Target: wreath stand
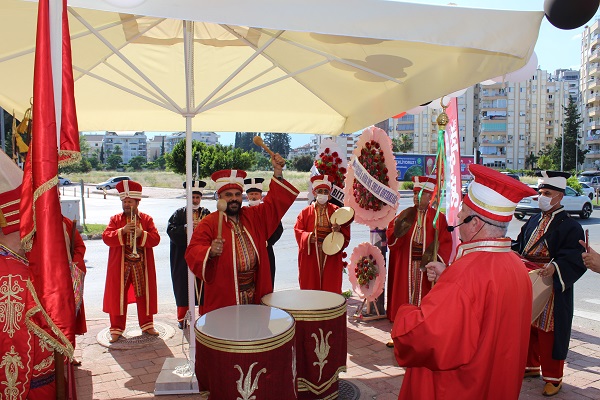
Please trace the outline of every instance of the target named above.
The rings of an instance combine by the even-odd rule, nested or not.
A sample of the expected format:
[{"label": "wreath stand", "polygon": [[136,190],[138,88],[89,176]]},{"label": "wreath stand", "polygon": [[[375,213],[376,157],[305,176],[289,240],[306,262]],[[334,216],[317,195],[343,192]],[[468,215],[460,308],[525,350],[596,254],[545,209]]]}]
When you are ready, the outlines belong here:
[{"label": "wreath stand", "polygon": [[[386,318],[384,302],[385,296],[385,287],[382,292],[375,301],[369,301],[365,298],[352,317],[356,320],[369,321],[374,320],[378,320]],[[385,229],[377,229],[377,228],[370,231],[370,242],[380,250],[383,256],[384,261],[385,263],[387,248],[387,241]]]}]

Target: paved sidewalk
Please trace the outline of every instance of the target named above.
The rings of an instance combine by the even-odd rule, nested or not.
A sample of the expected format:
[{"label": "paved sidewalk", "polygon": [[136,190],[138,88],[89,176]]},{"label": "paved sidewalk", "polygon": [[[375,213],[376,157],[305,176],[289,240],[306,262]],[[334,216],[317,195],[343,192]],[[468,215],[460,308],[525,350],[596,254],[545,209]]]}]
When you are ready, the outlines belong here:
[{"label": "paved sidewalk", "polygon": [[[174,336],[156,346],[124,350],[109,349],[98,344],[96,340],[97,334],[108,326],[108,319],[88,320],[88,334],[78,338],[76,356],[83,364],[76,368],[78,400],[99,399],[153,399],[155,382],[165,359],[169,357],[184,358],[182,346],[182,332],[177,328]],[[397,366],[391,349],[385,347],[391,326],[387,319],[362,322],[351,318],[360,303],[356,297],[348,300],[348,347],[347,372],[340,377],[353,383],[360,389],[362,399],[393,400],[397,399],[405,370]],[[574,327],[569,355],[566,363],[563,390],[553,399],[574,400],[600,399],[600,332]],[[541,394],[543,383],[541,378],[524,380],[519,399],[544,399]],[[154,321],[175,326],[173,315],[157,314]],[[183,398],[204,399],[200,394],[160,396],[156,398],[167,400]],[[128,325],[137,324],[137,319],[133,314],[128,320]]]}]

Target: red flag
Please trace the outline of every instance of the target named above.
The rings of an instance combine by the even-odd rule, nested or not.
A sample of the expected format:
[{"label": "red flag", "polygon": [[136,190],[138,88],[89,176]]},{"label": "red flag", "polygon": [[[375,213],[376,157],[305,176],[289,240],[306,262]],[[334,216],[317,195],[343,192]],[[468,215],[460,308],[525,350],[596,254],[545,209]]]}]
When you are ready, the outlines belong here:
[{"label": "red flag", "polygon": [[[460,154],[460,146],[457,107],[457,98],[452,98],[446,112],[449,120],[446,126],[445,139],[445,144],[447,164],[446,175],[446,216],[449,227],[457,224],[457,214],[462,200],[461,185]],[[458,230],[455,229],[452,233],[454,245],[450,260],[453,260],[458,242]]]},{"label": "red flag", "polygon": [[[21,238],[24,249],[29,250],[28,256],[34,284],[38,297],[48,316],[59,331],[52,334],[56,349],[66,355],[72,356],[74,339],[75,308],[71,276],[64,237],[60,204],[57,189],[57,180],[59,156],[56,129],[55,107],[52,76],[49,13],[49,0],[39,0],[34,77],[33,128],[29,152],[25,165],[20,209],[21,215]],[[66,0],[62,0],[63,4],[63,34],[62,43],[63,51],[62,76],[63,82],[61,143],[69,147],[69,155],[79,152],[77,125],[74,105],[72,71]]]}]

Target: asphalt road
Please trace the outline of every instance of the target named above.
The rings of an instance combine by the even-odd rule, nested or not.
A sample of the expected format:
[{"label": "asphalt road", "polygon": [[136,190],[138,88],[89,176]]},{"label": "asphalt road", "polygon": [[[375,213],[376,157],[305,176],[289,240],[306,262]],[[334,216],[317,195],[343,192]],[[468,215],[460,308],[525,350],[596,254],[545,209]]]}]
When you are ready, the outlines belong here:
[{"label": "asphalt road", "polygon": [[[161,235],[161,243],[154,249],[156,262],[160,312],[175,313],[175,307],[170,277],[169,256],[169,239],[166,233],[167,220],[176,209],[185,205],[185,198],[153,198],[143,198],[140,204],[140,210],[152,216]],[[282,221],[284,228],[283,235],[275,247],[277,269],[275,283],[275,290],[280,290],[298,288],[297,273],[297,256],[298,248],[294,237],[293,230],[297,215],[307,205],[306,201],[296,201],[284,217]],[[86,265],[88,269],[85,291],[86,314],[88,318],[106,318],[107,314],[102,312],[102,302],[106,273],[108,247],[100,240],[87,240]],[[597,288],[600,287],[600,275],[588,271],[575,285],[575,314],[574,325],[600,329],[600,293]],[[105,199],[100,193],[92,193],[89,198],[85,198],[86,214],[86,222],[106,224],[111,216],[121,211],[121,204],[118,196],[110,195]],[[589,229],[591,246],[600,250],[600,210],[595,210],[590,219],[585,221],[575,217],[585,229]],[[347,251],[349,256],[354,247],[360,243],[370,241],[369,227],[355,223],[352,226],[352,239]],[[525,221],[512,220],[508,233],[510,237],[516,237]],[[216,210],[215,200],[202,199],[202,205],[210,210]],[[402,198],[399,206],[400,210],[412,204],[412,198]],[[73,199],[72,188],[67,188],[63,199]],[[343,285],[344,290],[352,288],[346,276]],[[134,313],[135,307],[130,307],[130,313]]]}]

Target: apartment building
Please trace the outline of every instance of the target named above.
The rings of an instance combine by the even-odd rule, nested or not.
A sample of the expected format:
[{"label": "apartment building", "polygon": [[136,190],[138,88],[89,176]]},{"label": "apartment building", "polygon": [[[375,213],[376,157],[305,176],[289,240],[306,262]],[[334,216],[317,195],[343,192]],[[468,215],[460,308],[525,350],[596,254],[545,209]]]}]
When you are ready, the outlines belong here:
[{"label": "apartment building", "polygon": [[[569,83],[565,80],[559,80],[544,70],[537,70],[536,74],[528,81],[519,83],[508,82],[489,85],[476,85],[468,89],[458,100],[459,135],[462,155],[475,155],[481,164],[498,169],[525,169],[526,158],[532,151],[536,156],[540,150],[554,143],[554,139],[562,133],[561,128],[564,116],[563,107],[568,103]],[[437,147],[437,118],[439,111],[428,108],[418,115],[406,115],[390,122],[392,138],[407,135],[413,139],[413,153],[428,154],[436,153]]]},{"label": "apartment building", "polygon": [[585,27],[582,33],[581,52],[580,86],[581,90],[581,107],[583,147],[588,150],[583,162],[583,169],[600,169],[600,19],[596,19],[592,24]]},{"label": "apartment building", "polygon": [[104,138],[104,147],[105,155],[113,153],[116,146],[119,146],[122,152],[123,163],[127,164],[131,158],[139,156],[147,158],[147,135],[143,132],[115,132],[107,131]]},{"label": "apartment building", "polygon": [[[156,135],[148,141],[148,160],[152,161],[159,157],[162,153],[162,147],[164,143],[164,153],[170,153],[176,144],[186,139],[186,132],[177,132],[166,135]],[[219,135],[214,132],[192,132],[192,140],[203,142],[209,145],[214,145],[219,143]]]},{"label": "apartment building", "polygon": [[340,149],[343,153],[341,155],[346,157],[347,160],[349,160],[355,147],[361,132],[350,134],[342,134],[338,136],[313,135],[309,144],[311,149],[309,150],[311,154],[318,154],[320,147],[322,141],[328,138],[332,139],[334,141],[339,145]]}]

